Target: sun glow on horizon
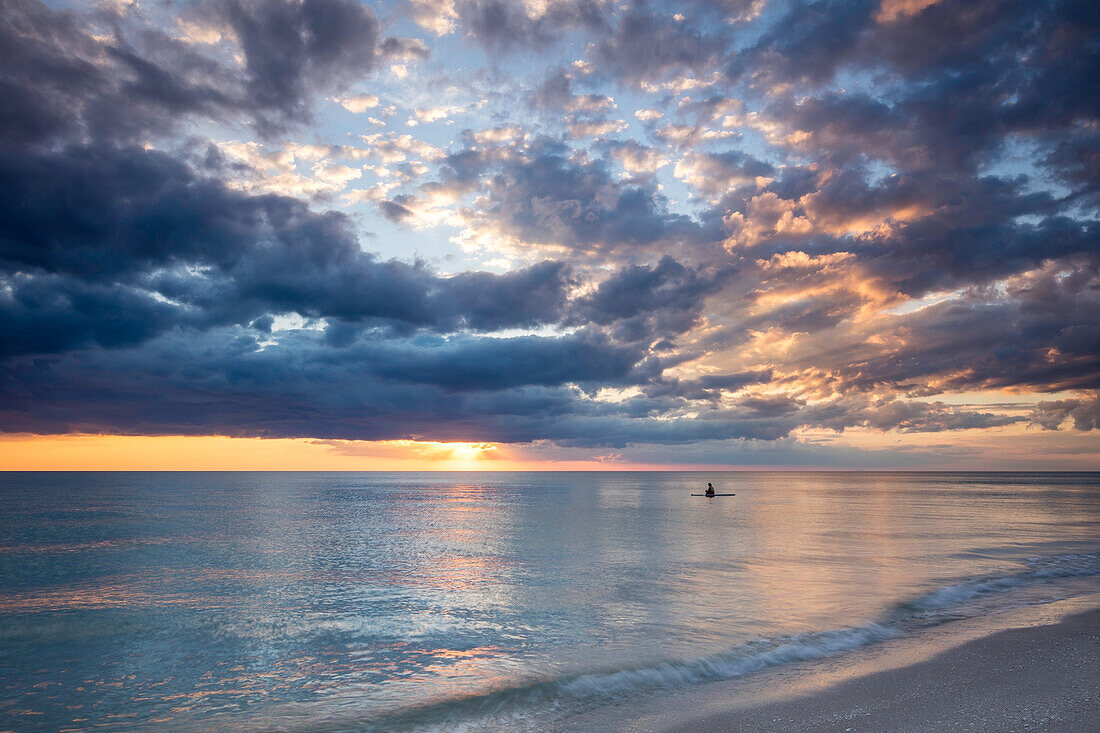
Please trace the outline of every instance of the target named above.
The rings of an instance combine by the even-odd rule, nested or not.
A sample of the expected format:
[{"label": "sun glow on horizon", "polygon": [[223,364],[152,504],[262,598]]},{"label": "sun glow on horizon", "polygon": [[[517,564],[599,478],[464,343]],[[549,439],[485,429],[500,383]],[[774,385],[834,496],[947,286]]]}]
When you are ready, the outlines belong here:
[{"label": "sun glow on horizon", "polygon": [[298,438],[265,438],[214,436],[138,436],[91,434],[36,435],[32,434],[1,434],[0,439],[0,470],[25,471],[129,471],[239,470],[244,471],[514,471],[537,470],[625,470],[661,467],[606,460],[606,456],[557,460],[527,456],[515,446],[486,442],[451,442],[407,440],[363,441]]},{"label": "sun glow on horizon", "polygon": [[489,470],[485,463],[501,460],[511,463],[513,459],[499,445],[488,442],[452,442],[405,440],[384,441],[323,441],[333,450],[341,455],[377,458],[384,456],[391,458],[405,457],[409,460],[415,460],[428,463],[440,470]]},{"label": "sun glow on horizon", "polygon": [[1094,439],[1087,433],[1062,434],[1016,423],[988,430],[953,430],[949,439],[938,433],[911,433],[854,427],[840,433],[823,429],[800,429],[791,438],[803,447],[844,451],[848,461],[788,463],[783,454],[770,457],[751,443],[683,456],[679,462],[659,462],[643,450],[556,449],[552,446],[471,441],[421,441],[408,439],[380,441],[212,436],[136,436],[93,434],[36,435],[32,434],[0,434],[0,471],[424,471],[487,472],[498,471],[799,470],[924,469],[952,470],[1097,470]]}]

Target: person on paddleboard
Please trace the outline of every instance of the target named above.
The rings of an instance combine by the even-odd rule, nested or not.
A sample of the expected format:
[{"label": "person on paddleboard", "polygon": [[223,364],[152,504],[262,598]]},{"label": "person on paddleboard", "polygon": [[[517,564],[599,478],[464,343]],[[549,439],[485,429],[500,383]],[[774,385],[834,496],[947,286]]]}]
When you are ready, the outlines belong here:
[{"label": "person on paddleboard", "polygon": [[712,485],[712,484],[708,482],[708,485],[705,494],[708,496],[712,496],[715,494],[715,490]]}]

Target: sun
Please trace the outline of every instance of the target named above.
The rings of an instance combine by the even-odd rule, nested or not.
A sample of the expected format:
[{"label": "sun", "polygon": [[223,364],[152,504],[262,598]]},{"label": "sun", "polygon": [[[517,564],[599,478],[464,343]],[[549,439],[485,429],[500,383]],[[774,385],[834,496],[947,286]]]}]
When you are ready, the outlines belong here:
[{"label": "sun", "polygon": [[498,460],[503,457],[497,444],[487,442],[398,440],[384,442],[407,453],[410,457],[414,456],[440,470],[470,470],[483,468],[483,462]]},{"label": "sun", "polygon": [[460,442],[456,443],[446,443],[441,445],[450,447],[451,455],[452,459],[462,461],[476,461],[485,459],[490,451],[496,450],[496,446],[490,443],[477,443]]}]

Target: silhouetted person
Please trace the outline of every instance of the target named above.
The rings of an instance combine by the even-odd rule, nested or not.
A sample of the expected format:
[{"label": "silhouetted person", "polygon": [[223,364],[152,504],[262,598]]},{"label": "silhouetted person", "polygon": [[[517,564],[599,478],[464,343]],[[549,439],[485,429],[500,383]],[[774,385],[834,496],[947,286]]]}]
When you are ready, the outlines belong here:
[{"label": "silhouetted person", "polygon": [[707,496],[711,496],[715,495],[715,490],[710,482],[708,485],[705,493]]}]

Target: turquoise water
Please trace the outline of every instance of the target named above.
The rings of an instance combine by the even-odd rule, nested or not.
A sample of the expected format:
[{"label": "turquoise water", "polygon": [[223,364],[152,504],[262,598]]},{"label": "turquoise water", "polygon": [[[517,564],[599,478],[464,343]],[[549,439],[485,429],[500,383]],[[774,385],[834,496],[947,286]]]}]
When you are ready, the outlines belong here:
[{"label": "turquoise water", "polygon": [[[925,626],[1100,589],[1100,474],[796,473],[513,473],[499,474],[256,473],[0,473],[0,729],[336,730],[552,727],[577,710],[864,646]],[[737,496],[712,499],[687,496],[709,482]]]}]

